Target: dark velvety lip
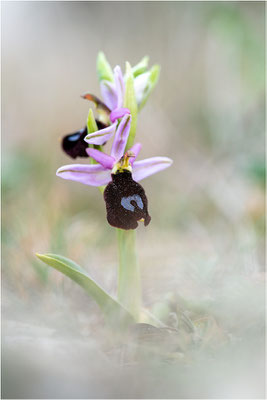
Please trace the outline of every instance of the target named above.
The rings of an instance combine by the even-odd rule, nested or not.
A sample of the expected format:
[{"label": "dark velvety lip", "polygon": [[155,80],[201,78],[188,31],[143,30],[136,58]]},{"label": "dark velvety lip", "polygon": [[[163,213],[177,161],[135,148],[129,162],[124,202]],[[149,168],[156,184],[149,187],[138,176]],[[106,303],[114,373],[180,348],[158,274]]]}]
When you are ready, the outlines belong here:
[{"label": "dark velvety lip", "polygon": [[112,175],[112,180],[106,187],[104,193],[104,199],[106,203],[107,219],[110,225],[118,228],[127,230],[132,229],[137,229],[139,221],[143,220],[146,227],[151,221],[151,218],[148,212],[148,201],[144,189],[140,184],[133,180],[131,172],[126,170]]},{"label": "dark velvety lip", "polygon": [[72,158],[74,159],[78,157],[88,157],[88,154],[86,153],[86,149],[88,145],[84,140],[84,139],[87,134],[87,127],[85,126],[84,128],[80,130],[67,135],[63,137],[62,142],[62,148],[64,152]]}]

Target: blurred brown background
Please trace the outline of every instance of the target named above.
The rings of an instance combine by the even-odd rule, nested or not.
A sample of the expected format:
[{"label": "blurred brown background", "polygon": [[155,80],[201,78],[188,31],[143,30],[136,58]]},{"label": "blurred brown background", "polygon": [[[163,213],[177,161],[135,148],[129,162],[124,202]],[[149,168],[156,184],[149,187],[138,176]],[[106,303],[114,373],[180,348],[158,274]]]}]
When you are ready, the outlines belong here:
[{"label": "blurred brown background", "polygon": [[[264,97],[265,93],[264,48],[265,2],[2,2],[2,199],[3,357],[4,363],[3,398],[58,397],[190,397],[263,397],[264,375],[264,281],[264,194],[265,176],[264,153]],[[172,167],[142,182],[147,194],[152,221],[148,228],[140,227],[137,233],[145,306],[156,312],[172,298],[177,306],[176,319],[181,308],[197,323],[203,318],[215,321],[204,354],[206,358],[212,346],[214,361],[204,378],[197,379],[204,364],[191,362],[192,371],[178,385],[175,369],[167,374],[170,380],[159,384],[152,381],[143,385],[124,386],[118,383],[121,376],[117,371],[111,377],[108,366],[102,379],[95,373],[92,385],[88,384],[91,352],[95,351],[99,361],[105,352],[98,341],[102,323],[97,306],[75,284],[43,265],[35,258],[34,253],[55,252],[71,258],[81,265],[113,295],[116,291],[116,234],[106,222],[104,203],[97,189],[57,178],[55,172],[59,166],[73,162],[61,152],[59,140],[63,135],[82,128],[87,120],[88,103],[79,97],[87,90],[100,96],[95,67],[96,57],[99,50],[103,50],[112,66],[129,61],[133,66],[145,55],[150,56],[150,64],[161,64],[160,80],[138,120],[137,139],[144,145],[139,159],[156,155],[169,156],[175,161]],[[65,364],[71,365],[85,381],[79,382],[71,373],[66,390]],[[142,379],[133,373],[130,383]],[[227,376],[226,370],[229,364],[233,367]],[[21,377],[15,388],[11,383]],[[218,357],[217,349],[225,346]],[[197,383],[192,389],[191,378]]]}]

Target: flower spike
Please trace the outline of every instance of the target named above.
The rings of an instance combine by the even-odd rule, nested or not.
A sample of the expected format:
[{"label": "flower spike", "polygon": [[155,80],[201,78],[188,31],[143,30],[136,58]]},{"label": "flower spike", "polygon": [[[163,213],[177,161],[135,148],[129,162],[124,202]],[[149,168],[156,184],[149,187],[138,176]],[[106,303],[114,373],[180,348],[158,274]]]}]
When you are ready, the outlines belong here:
[{"label": "flower spike", "polygon": [[[172,160],[167,157],[153,157],[138,161],[135,161],[141,149],[141,143],[134,143],[137,114],[143,106],[156,83],[159,75],[159,66],[154,66],[148,71],[148,57],[143,58],[133,69],[127,61],[126,66],[126,73],[124,77],[118,65],[112,71],[103,53],[99,53],[97,65],[102,96],[104,101],[89,93],[83,94],[83,98],[95,103],[100,119],[95,119],[92,109],[88,112],[87,127],[66,137],[64,143],[65,151],[74,158],[78,156],[84,157],[88,156],[95,160],[97,164],[86,165],[82,164],[67,165],[58,169],[57,176],[92,186],[100,186],[107,185],[103,195],[106,203],[107,219],[111,225],[122,229],[135,229],[140,221],[144,221],[145,226],[149,224],[151,218],[148,212],[148,204],[144,189],[138,182],[145,178],[166,168],[172,164]],[[104,144],[114,136],[110,154],[103,153],[102,148],[95,148]]]}]

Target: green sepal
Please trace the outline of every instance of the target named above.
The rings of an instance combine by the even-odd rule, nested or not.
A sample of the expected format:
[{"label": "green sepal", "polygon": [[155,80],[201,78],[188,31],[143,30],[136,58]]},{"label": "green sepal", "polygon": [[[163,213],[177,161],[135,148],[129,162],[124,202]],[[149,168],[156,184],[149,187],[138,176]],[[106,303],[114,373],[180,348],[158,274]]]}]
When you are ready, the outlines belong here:
[{"label": "green sepal", "polygon": [[90,107],[87,120],[87,134],[89,134],[98,131],[98,129],[94,116],[93,111]]},{"label": "green sepal", "polygon": [[144,56],[141,61],[133,67],[132,66],[132,71],[134,78],[143,73],[147,71],[148,67],[149,58],[148,56]]},{"label": "green sepal", "polygon": [[133,145],[135,137],[137,121],[138,108],[136,100],[135,92],[134,87],[134,79],[132,71],[131,66],[127,61],[126,64],[126,81],[125,88],[124,107],[128,108],[130,111],[132,117],[131,126],[127,143],[126,148],[127,151]]},{"label": "green sepal", "polygon": [[150,74],[147,86],[146,87],[144,93],[143,98],[139,106],[138,112],[139,111],[144,107],[144,106],[150,94],[154,88],[158,81],[160,72],[160,66],[158,65],[154,65],[150,70]]},{"label": "green sepal", "polygon": [[[89,134],[97,131],[98,129],[98,127],[94,117],[93,111],[94,110],[90,109],[89,110],[87,121],[87,134]],[[88,144],[89,147],[94,148],[100,151],[104,151],[103,150],[102,146],[98,145],[92,145]],[[90,163],[93,164],[97,164],[97,160],[96,162],[91,156],[90,159]],[[104,188],[103,186],[99,186],[99,189],[102,194],[104,190]]]},{"label": "green sepal", "polygon": [[113,73],[112,69],[105,56],[103,52],[99,52],[97,58],[97,73],[99,81],[106,80],[112,82],[114,81]]},{"label": "green sepal", "polygon": [[[94,116],[92,109],[89,109],[89,111],[87,121],[87,134],[89,134],[97,131],[98,129]],[[89,147],[98,149],[98,150],[102,151],[102,147],[100,146],[92,145],[88,144]],[[91,156],[90,158],[90,163],[93,164],[97,164],[97,163]]]},{"label": "green sepal", "polygon": [[133,316],[117,301],[112,297],[91,278],[90,278],[85,270],[68,258],[54,254],[35,254],[39,259],[48,265],[59,271],[71,279],[79,285],[86,291],[88,295],[94,299],[104,314],[107,322],[112,328],[123,330],[127,329],[129,325],[135,323]]}]

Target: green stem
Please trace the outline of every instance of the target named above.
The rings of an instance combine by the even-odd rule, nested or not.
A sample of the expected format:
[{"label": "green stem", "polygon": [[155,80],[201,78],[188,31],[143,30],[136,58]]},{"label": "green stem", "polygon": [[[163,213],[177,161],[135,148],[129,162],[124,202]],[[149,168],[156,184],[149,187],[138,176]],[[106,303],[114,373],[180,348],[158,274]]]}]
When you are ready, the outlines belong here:
[{"label": "green stem", "polygon": [[140,317],[141,297],[141,290],[140,271],[136,254],[136,232],[133,230],[127,230],[117,229],[117,233],[119,256],[118,286],[118,300],[135,318],[138,321]]}]

